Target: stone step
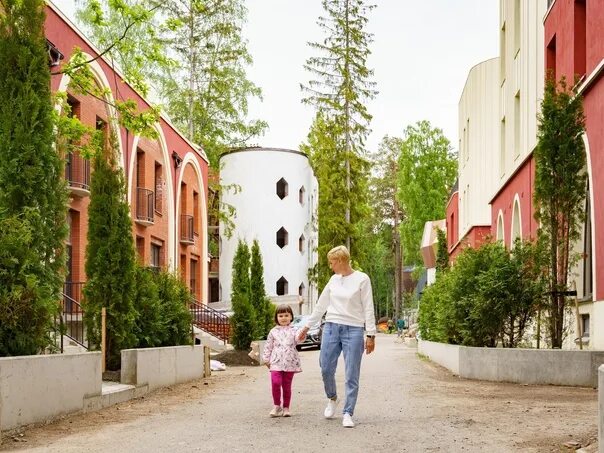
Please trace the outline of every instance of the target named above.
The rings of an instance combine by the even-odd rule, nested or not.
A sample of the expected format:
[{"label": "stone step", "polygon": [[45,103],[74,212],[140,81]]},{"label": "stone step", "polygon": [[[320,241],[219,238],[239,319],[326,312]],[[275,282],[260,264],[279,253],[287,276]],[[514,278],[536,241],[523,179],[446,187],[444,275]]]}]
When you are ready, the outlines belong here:
[{"label": "stone step", "polygon": [[220,338],[215,337],[209,333],[198,328],[198,327],[194,326],[194,332],[195,338],[199,340],[200,344],[206,346],[215,351],[222,351],[226,350],[226,346],[223,340],[219,339]]},{"label": "stone step", "polygon": [[146,385],[137,387],[133,385],[122,384],[118,382],[108,381],[103,381],[102,384],[101,395],[90,396],[84,399],[84,410],[89,411],[96,410],[133,399],[141,397],[148,392],[148,386]]}]

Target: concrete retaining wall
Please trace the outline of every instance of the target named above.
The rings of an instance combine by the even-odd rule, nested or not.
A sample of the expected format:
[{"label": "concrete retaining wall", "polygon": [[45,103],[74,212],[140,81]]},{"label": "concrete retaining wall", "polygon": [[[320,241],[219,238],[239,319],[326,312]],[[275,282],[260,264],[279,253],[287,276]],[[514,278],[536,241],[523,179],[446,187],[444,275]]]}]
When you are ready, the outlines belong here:
[{"label": "concrete retaining wall", "polygon": [[554,350],[487,348],[481,348],[449,345],[426,341],[419,341],[418,351],[463,378],[529,384],[543,384],[577,386],[598,387],[598,367],[604,363],[604,351]]},{"label": "concrete retaining wall", "polygon": [[441,343],[423,341],[419,340],[418,343],[418,352],[428,357],[433,361],[445,367],[454,373],[459,375],[460,371],[459,366],[459,348],[458,346]]},{"label": "concrete retaining wall", "polygon": [[139,386],[147,384],[150,391],[160,387],[167,386],[201,378],[204,376],[204,345],[184,346],[121,350],[121,383]]},{"label": "concrete retaining wall", "polygon": [[0,430],[7,430],[31,423],[42,422],[63,414],[82,410],[85,398],[102,394],[101,352],[91,352],[78,354],[25,356],[0,358]]}]

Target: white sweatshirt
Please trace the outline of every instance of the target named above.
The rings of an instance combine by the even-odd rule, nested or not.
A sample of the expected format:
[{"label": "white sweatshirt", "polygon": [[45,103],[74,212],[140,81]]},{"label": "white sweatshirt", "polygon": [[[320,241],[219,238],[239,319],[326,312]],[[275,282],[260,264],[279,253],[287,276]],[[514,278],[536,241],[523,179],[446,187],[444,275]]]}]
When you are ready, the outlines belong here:
[{"label": "white sweatshirt", "polygon": [[376,334],[376,328],[371,283],[369,278],[364,272],[354,271],[351,275],[344,276],[337,274],[333,275],[321,293],[316,306],[307,323],[307,327],[317,324],[326,311],[326,322],[329,322],[351,326],[364,327],[367,334]]}]

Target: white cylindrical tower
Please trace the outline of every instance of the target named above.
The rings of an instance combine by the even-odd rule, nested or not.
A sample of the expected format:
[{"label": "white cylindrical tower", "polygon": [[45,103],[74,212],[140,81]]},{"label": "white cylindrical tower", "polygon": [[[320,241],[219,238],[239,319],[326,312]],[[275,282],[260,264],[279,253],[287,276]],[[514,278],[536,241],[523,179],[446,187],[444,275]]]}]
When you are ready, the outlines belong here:
[{"label": "white cylindrical tower", "polygon": [[317,297],[316,286],[309,282],[308,271],[317,263],[318,227],[317,218],[318,196],[318,184],[306,155],[298,151],[284,149],[252,147],[234,150],[223,155],[220,160],[221,167],[220,176],[222,186],[237,186],[237,190],[224,190],[221,201],[232,206],[237,210],[233,220],[235,228],[230,238],[226,237],[224,224],[220,224],[220,278],[221,300],[230,303],[233,259],[239,239],[245,240],[251,248],[253,240],[258,240],[263,258],[265,287],[268,296],[276,303],[290,303],[296,314],[309,312],[314,306]]}]

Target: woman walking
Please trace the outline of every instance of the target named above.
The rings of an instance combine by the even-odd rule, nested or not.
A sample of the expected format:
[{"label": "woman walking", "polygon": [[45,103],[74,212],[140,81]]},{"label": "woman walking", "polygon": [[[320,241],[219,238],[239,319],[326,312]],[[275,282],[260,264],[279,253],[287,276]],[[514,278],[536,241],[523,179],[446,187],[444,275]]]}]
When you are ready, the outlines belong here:
[{"label": "woman walking", "polygon": [[335,374],[339,356],[343,352],[345,367],[345,396],[342,426],[350,428],[354,427],[353,416],[359,389],[360,368],[363,351],[369,354],[374,351],[376,327],[370,278],[365,273],[352,269],[350,263],[350,255],[347,247],[339,246],[330,250],[327,255],[329,265],[334,274],[323,290],[313,312],[299,334],[299,341],[303,341],[310,327],[319,322],[322,316],[326,313],[325,323],[322,336],[320,358],[320,363],[325,393],[328,399],[324,414],[325,418],[333,418],[338,402]]}]

